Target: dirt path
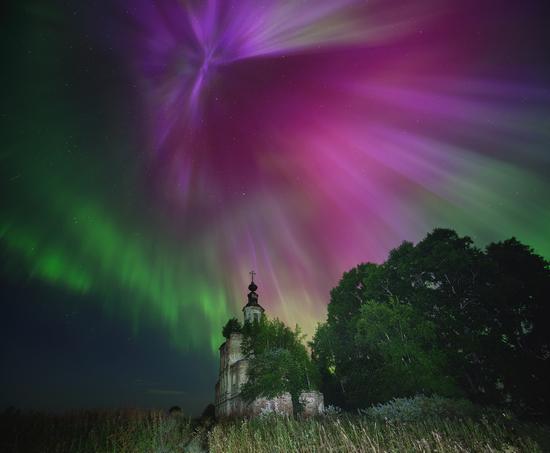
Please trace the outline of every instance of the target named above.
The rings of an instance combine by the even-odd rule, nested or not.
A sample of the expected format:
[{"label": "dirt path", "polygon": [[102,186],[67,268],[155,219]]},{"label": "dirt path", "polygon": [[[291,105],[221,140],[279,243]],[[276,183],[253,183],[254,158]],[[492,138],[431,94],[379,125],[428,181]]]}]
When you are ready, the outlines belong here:
[{"label": "dirt path", "polygon": [[193,438],[184,448],[185,453],[208,453],[208,449],[204,449],[203,446],[203,437],[204,433],[197,433]]}]

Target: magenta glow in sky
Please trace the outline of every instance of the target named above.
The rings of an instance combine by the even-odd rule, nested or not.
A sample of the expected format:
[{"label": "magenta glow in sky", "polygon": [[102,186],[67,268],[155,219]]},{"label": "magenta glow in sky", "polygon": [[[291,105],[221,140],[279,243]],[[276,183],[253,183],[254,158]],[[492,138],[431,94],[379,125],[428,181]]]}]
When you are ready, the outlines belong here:
[{"label": "magenta glow in sky", "polygon": [[[0,231],[11,252],[24,261],[30,275],[74,291],[93,294],[137,327],[155,314],[177,344],[193,350],[207,344],[214,351],[219,343],[221,325],[244,304],[250,269],[256,270],[262,306],[291,324],[300,323],[308,333],[324,317],[330,289],[336,285],[343,272],[363,261],[384,261],[389,250],[405,240],[417,241],[435,227],[449,227],[473,237],[480,246],[515,235],[549,257],[549,193],[550,94],[544,80],[549,68],[544,55],[541,16],[519,2],[427,0],[412,2],[393,0],[157,0],[118,1],[28,10],[41,27],[35,38],[37,49],[25,55],[30,64],[19,73],[29,76],[36,93],[22,119],[37,111],[34,100],[54,92],[52,99],[42,101],[47,108],[31,144],[14,153],[6,179],[15,200]],[[24,154],[33,149],[45,150],[38,156]],[[71,39],[48,34],[66,32]],[[34,173],[20,171],[27,165]]]},{"label": "magenta glow in sky", "polygon": [[417,240],[435,226],[454,227],[482,242],[515,234],[525,237],[546,254],[550,247],[545,231],[548,221],[548,204],[541,205],[540,194],[548,185],[536,168],[537,162],[547,164],[549,90],[508,79],[504,60],[495,62],[495,70],[487,71],[483,68],[493,57],[487,46],[494,37],[468,23],[469,3],[423,1],[413,6],[394,1],[210,1],[200,2],[138,2],[129,9],[123,33],[131,47],[126,51],[142,92],[153,177],[161,202],[175,206],[172,212],[189,227],[185,240],[200,242],[214,257],[226,282],[234,308],[240,306],[249,269],[256,269],[263,301],[273,314],[305,323],[309,329],[323,314],[329,291],[343,271],[362,261],[384,259],[389,249],[406,240]]}]

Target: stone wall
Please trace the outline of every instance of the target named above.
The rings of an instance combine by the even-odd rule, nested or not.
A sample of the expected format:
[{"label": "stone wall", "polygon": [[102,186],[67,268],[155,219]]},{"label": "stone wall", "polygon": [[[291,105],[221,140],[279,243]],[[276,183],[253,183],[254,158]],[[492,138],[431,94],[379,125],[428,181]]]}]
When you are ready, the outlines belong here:
[{"label": "stone wall", "polygon": [[323,394],[317,391],[310,391],[308,392],[301,392],[299,399],[303,410],[302,415],[306,417],[321,415],[324,413],[324,398]]},{"label": "stone wall", "polygon": [[[243,384],[247,381],[248,361],[244,358],[241,348],[243,337],[241,333],[232,333],[229,338],[220,348],[220,368],[218,381],[215,390],[215,413],[218,418],[248,416],[253,417],[268,413],[274,413],[289,416],[293,416],[293,406],[291,395],[287,393],[272,399],[260,398],[249,404],[242,400],[240,392]],[[324,410],[324,399],[322,393],[315,391],[302,392],[299,399],[303,410],[302,416],[308,417],[322,414]]]},{"label": "stone wall", "polygon": [[215,390],[215,412],[217,417],[226,417],[234,415],[241,415],[243,411],[243,404],[239,399],[240,388],[247,378],[247,362],[244,358],[241,349],[241,345],[243,336],[239,333],[232,333],[227,341],[220,346],[220,368],[218,380]]},{"label": "stone wall", "polygon": [[238,361],[244,358],[242,353],[241,346],[243,338],[243,334],[234,332],[235,333],[231,333],[230,337],[227,341],[227,347],[226,345],[227,352],[228,364],[229,366]]},{"label": "stone wall", "polygon": [[292,416],[293,412],[293,406],[291,396],[288,392],[272,399],[260,398],[253,401],[248,408],[248,415],[253,417],[268,413],[274,413],[280,415]]}]

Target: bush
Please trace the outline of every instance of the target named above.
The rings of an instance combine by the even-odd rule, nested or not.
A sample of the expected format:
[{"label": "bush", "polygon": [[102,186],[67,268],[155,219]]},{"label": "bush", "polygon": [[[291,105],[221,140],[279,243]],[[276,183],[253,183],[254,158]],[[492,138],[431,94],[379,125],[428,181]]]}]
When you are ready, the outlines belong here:
[{"label": "bush", "polygon": [[330,405],[326,406],[324,411],[324,415],[328,417],[336,417],[342,415],[342,410],[340,407],[333,405]]},{"label": "bush", "polygon": [[441,418],[451,419],[460,418],[477,418],[480,414],[480,410],[472,403],[464,399],[453,399],[436,396],[428,397],[421,395],[410,398],[395,398],[387,403],[376,405],[367,409],[359,410],[360,414],[371,418],[393,422],[404,422],[421,421],[426,419]]}]

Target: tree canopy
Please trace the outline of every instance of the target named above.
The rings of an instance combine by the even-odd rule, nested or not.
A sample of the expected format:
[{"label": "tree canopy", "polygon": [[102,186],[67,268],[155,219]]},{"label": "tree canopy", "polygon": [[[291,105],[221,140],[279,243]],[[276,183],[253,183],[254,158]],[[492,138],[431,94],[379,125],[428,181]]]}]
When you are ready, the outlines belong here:
[{"label": "tree canopy", "polygon": [[319,326],[312,342],[312,354],[322,379],[321,387],[327,401],[350,407],[363,407],[395,397],[410,396],[416,393],[435,393],[447,396],[462,394],[480,402],[506,404],[515,409],[532,413],[543,413],[550,404],[550,366],[550,344],[548,331],[550,282],[549,262],[515,239],[488,245],[485,250],[477,248],[471,239],[448,229],[436,229],[415,245],[407,241],[391,251],[383,264],[368,263],[359,265],[344,274],[338,285],[331,292],[327,321]]},{"label": "tree canopy", "polygon": [[222,333],[225,338],[228,339],[232,333],[240,333],[242,330],[242,326],[240,322],[237,318],[230,318],[223,328]]},{"label": "tree canopy", "polygon": [[263,315],[260,322],[246,323],[243,328],[244,339],[242,345],[244,355],[249,359],[248,380],[243,386],[242,393],[244,398],[249,401],[259,397],[273,398],[286,392],[290,393],[296,411],[299,407],[299,395],[304,390],[318,389],[318,373],[303,342],[303,337],[297,325],[294,331],[277,319],[269,320]]}]

